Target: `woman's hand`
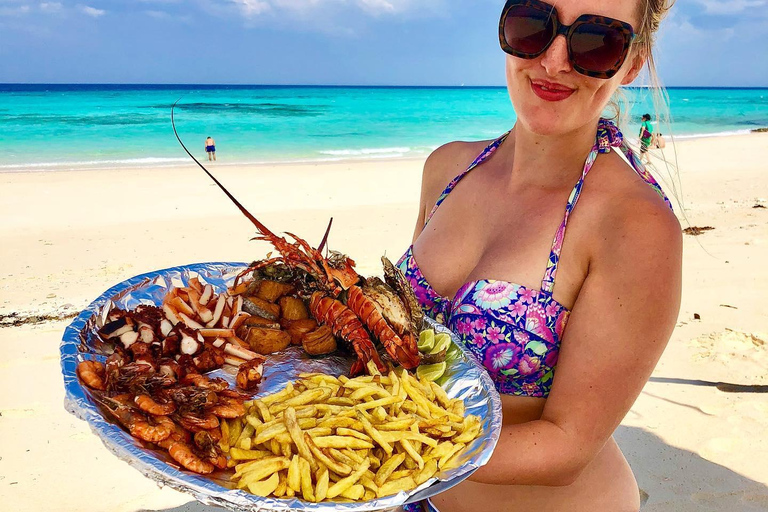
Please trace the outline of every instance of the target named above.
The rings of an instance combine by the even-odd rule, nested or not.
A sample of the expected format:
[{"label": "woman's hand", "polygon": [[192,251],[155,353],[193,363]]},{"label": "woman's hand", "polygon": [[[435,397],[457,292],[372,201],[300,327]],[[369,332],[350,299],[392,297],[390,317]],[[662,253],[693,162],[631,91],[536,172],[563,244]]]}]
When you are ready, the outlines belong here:
[{"label": "woman's hand", "polygon": [[631,407],[650,376],[668,341],[677,319],[681,290],[682,235],[678,221],[657,197],[639,193],[639,197],[622,197],[598,220],[593,232],[600,236],[590,242],[592,251],[588,274],[576,301],[563,337],[552,390],[539,421],[504,426],[493,459],[471,477],[473,481],[492,484],[565,486],[573,483],[604,446]]}]

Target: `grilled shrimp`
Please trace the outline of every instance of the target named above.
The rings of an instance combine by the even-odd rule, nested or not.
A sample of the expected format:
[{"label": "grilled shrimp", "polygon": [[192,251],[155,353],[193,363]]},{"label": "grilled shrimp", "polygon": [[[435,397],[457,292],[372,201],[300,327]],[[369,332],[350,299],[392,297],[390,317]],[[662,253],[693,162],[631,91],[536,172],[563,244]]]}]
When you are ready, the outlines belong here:
[{"label": "grilled shrimp", "polygon": [[167,449],[171,457],[182,466],[188,470],[200,474],[209,474],[213,472],[215,468],[214,464],[204,460],[196,454],[194,452],[191,446],[185,443],[177,441],[169,440],[159,445]]},{"label": "grilled shrimp", "polygon": [[102,391],[106,389],[105,375],[105,366],[98,361],[86,360],[79,363],[76,370],[77,374],[86,386],[90,388]]},{"label": "grilled shrimp", "polygon": [[171,427],[167,424],[150,421],[145,415],[129,406],[125,405],[125,401],[117,399],[105,399],[109,409],[112,413],[129,431],[132,436],[148,442],[157,443],[170,437],[172,433]]},{"label": "grilled shrimp", "polygon": [[208,431],[202,431],[195,434],[193,440],[196,453],[206,461],[211,463],[219,469],[227,469],[227,458],[222,454],[220,449],[217,444],[221,437],[220,429],[215,429]]},{"label": "grilled shrimp", "polygon": [[176,442],[188,443],[192,438],[190,433],[182,427],[173,421],[170,417],[164,416],[159,416],[154,419],[159,424],[167,425],[171,430],[171,434],[169,438],[162,442],[178,441]]},{"label": "grilled shrimp", "polygon": [[217,428],[220,424],[218,417],[213,414],[206,414],[202,416],[191,415],[179,415],[178,422],[186,429],[193,432],[198,432],[202,430],[209,430]]},{"label": "grilled shrimp", "polygon": [[194,373],[188,373],[182,380],[183,383],[189,385],[193,385],[200,388],[208,389],[214,391],[222,391],[228,389],[229,387],[228,383],[223,379],[219,378],[209,378],[203,375]]},{"label": "grilled shrimp", "polygon": [[165,402],[159,402],[147,394],[138,394],[134,400],[137,406],[144,412],[157,416],[166,416],[171,414],[176,411],[176,407],[175,403],[171,401]]},{"label": "grilled shrimp", "polygon": [[242,417],[247,413],[243,402],[235,398],[222,397],[220,396],[217,404],[211,407],[207,408],[207,411],[212,414],[221,418],[234,419]]}]

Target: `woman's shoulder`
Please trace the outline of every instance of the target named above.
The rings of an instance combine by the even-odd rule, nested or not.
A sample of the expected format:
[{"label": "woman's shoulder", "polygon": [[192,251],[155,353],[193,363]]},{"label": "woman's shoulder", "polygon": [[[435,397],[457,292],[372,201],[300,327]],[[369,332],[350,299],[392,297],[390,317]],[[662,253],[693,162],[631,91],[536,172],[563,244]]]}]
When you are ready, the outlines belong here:
[{"label": "woman's shoulder", "polygon": [[587,181],[593,185],[584,189],[592,188],[591,198],[585,212],[599,229],[595,230],[597,237],[597,247],[602,246],[609,251],[618,244],[639,249],[647,244],[668,244],[682,239],[681,226],[676,216],[659,193],[637,173],[617,153],[611,153],[609,157],[596,165]]},{"label": "woman's shoulder", "polygon": [[425,163],[423,174],[423,189],[431,191],[438,189],[436,195],[440,194],[447,185],[456,177],[466,170],[477,157],[493,141],[487,140],[470,142],[460,141],[450,142],[439,147],[430,154]]}]

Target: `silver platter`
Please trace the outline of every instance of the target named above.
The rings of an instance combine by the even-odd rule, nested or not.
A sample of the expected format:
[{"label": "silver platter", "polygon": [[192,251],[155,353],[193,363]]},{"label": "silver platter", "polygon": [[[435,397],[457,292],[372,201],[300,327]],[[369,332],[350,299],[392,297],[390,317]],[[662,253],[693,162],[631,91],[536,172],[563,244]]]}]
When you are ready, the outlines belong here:
[{"label": "silver platter", "polygon": [[[64,405],[68,411],[86,422],[111,452],[157,483],[192,495],[202,503],[238,511],[354,511],[391,510],[444,492],[469,477],[474,471],[488,462],[499,438],[502,419],[500,398],[488,374],[464,350],[458,360],[452,362],[440,382],[450,397],[464,399],[467,412],[483,418],[483,434],[471,444],[463,454],[464,462],[460,467],[440,473],[414,491],[367,502],[349,503],[309,503],[296,499],[261,498],[232,488],[226,477],[204,477],[179,468],[164,452],[150,449],[105,417],[88,390],[81,385],[76,375],[78,362],[88,359],[104,360],[112,350],[100,341],[96,333],[107,313],[114,307],[132,309],[141,304],[160,305],[165,294],[173,287],[185,286],[191,277],[196,276],[213,286],[219,293],[224,291],[238,273],[247,267],[245,263],[204,263],[160,270],[131,278],[109,289],[83,310],[65,330],[60,348],[62,373],[66,392]],[[318,359],[309,357],[299,347],[268,357],[264,379],[257,396],[273,393],[283,388],[287,382],[297,380],[299,373],[320,372],[336,375],[348,374],[352,361],[350,357],[340,355]],[[214,372],[214,376],[226,378],[234,388],[235,369],[226,367]],[[441,325],[430,321],[436,331],[449,333],[456,342],[456,336]]]}]

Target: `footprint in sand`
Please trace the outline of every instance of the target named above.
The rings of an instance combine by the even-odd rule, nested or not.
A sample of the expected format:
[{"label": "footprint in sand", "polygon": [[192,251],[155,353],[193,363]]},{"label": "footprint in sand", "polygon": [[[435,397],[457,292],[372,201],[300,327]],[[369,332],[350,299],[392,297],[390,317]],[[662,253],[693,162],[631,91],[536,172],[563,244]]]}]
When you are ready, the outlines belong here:
[{"label": "footprint in sand", "polygon": [[768,496],[764,494],[746,494],[742,497],[742,501],[746,504],[753,505],[759,510],[768,510]]},{"label": "footprint in sand", "polygon": [[728,329],[720,332],[708,334],[691,340],[690,345],[697,350],[694,360],[715,362],[727,367],[733,374],[747,376],[747,380],[741,384],[768,384],[768,335],[760,333],[750,333]]}]

